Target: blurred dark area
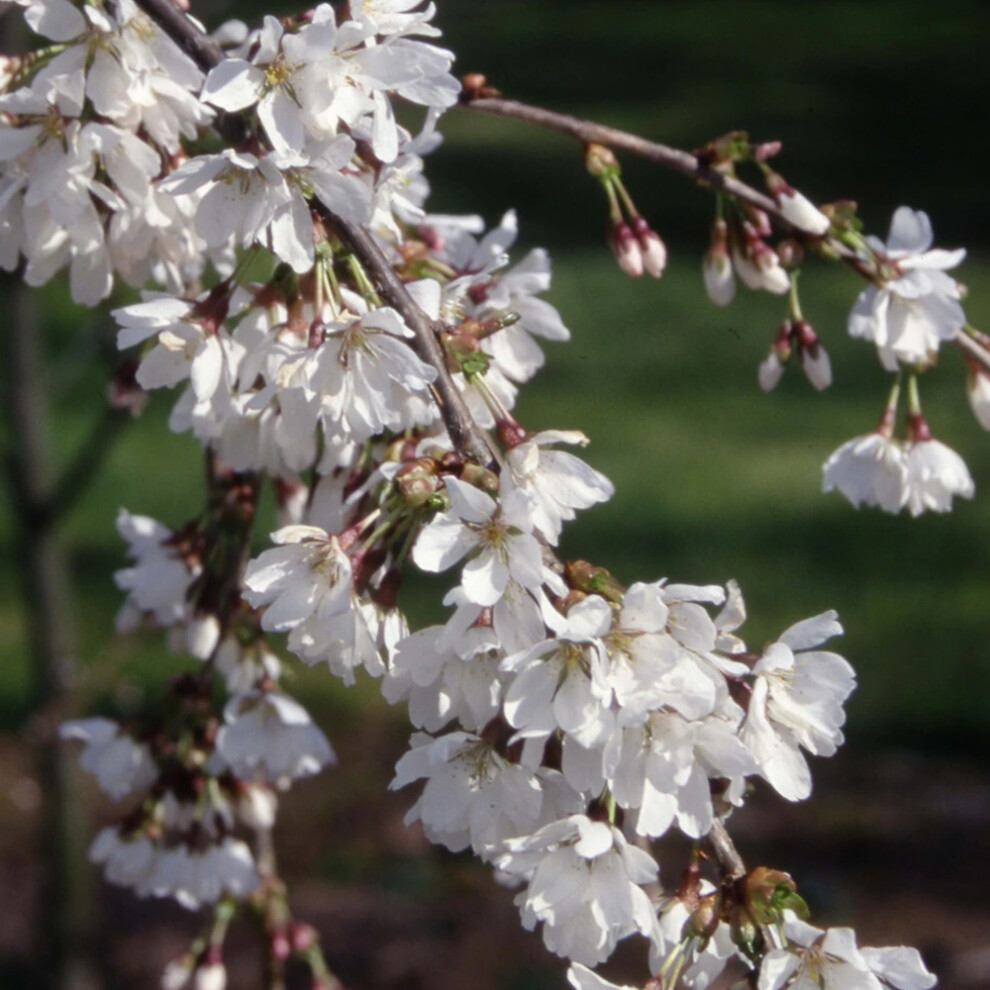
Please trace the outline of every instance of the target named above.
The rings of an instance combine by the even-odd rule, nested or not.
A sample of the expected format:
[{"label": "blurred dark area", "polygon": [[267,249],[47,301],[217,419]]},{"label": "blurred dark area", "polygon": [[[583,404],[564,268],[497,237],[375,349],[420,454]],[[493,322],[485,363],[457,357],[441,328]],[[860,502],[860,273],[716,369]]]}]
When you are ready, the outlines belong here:
[{"label": "blurred dark area", "polygon": [[[566,535],[562,552],[609,566],[623,580],[741,581],[752,617],[744,632],[755,649],[796,620],[835,606],[848,634],[834,647],[851,659],[861,682],[849,705],[848,745],[832,761],[813,760],[817,791],[808,802],[791,806],[762,786],[730,824],[747,861],[792,871],[819,924],[853,924],[863,945],[917,944],[947,990],[990,988],[990,779],[989,773],[990,448],[964,402],[962,360],[948,352],[922,383],[926,413],[938,436],[964,456],[977,483],[977,498],[943,517],[893,518],[820,495],[820,465],[832,448],[875,425],[888,382],[870,349],[845,337],[845,317],[860,285],[851,274],[810,265],[802,278],[805,309],[832,354],[837,383],[820,397],[791,369],[773,396],[758,393],[755,371],[783,314],[779,299],[743,294],[729,310],[714,310],[704,297],[698,267],[713,209],[710,194],[645,162],[623,159],[624,175],[640,209],[671,246],[671,268],[659,283],[628,280],[617,271],[603,243],[606,203],[568,138],[456,109],[441,122],[447,141],[428,163],[436,212],[481,213],[491,225],[510,207],[520,211],[520,251],[545,244],[555,255],[553,300],[574,334],[569,345],[547,347],[547,368],[523,394],[518,415],[527,428],[583,429],[594,441],[584,456],[616,481],[616,499],[583,515]],[[885,237],[890,214],[902,203],[930,212],[939,246],[970,249],[959,277],[971,288],[966,310],[976,327],[990,328],[990,240],[987,202],[990,6],[977,2],[882,0],[635,2],[440,0],[437,20],[462,72],[481,71],[504,95],[610,124],[689,149],[733,128],[783,142],[778,171],[815,200],[855,199],[870,231]],[[124,562],[113,519],[121,505],[178,527],[199,510],[202,468],[194,441],[166,429],[172,396],[155,394],[141,419],[107,426],[103,418],[112,327],[108,316],[74,307],[57,281],[22,300],[6,283],[5,321],[34,320],[40,388],[48,404],[49,471],[56,474],[113,430],[99,466],[47,538],[59,546],[66,582],[60,599],[72,644],[56,707],[30,657],[45,629],[29,611],[24,553],[39,534],[20,525],[16,479],[8,472],[0,505],[0,635],[7,675],[0,682],[0,989],[37,988],[45,909],[61,895],[42,884],[52,773],[39,756],[59,714],[130,715],[153,700],[186,663],[154,636],[115,638],[112,618],[121,601],[111,576]],[[511,896],[477,862],[437,850],[401,821],[415,795],[385,791],[409,733],[401,712],[384,705],[371,682],[345,690],[325,670],[294,666],[286,687],[300,695],[333,741],[341,763],[285,796],[276,841],[296,913],[320,929],[330,961],[349,990],[560,990],[561,964],[520,927]],[[76,901],[63,947],[79,964],[58,990],[157,988],[163,965],[185,949],[203,920],[173,905],[143,901],[101,882],[84,857],[96,828],[120,815],[86,780],[72,778],[65,856]],[[230,989],[262,986],[257,934],[246,919],[235,926],[228,956]],[[419,622],[436,620],[442,579],[403,589],[403,602]],[[294,11],[252,3],[193,5],[206,23]],[[643,983],[646,951],[630,939],[615,957],[614,979]],[[9,357],[5,354],[3,449],[16,445]],[[665,846],[665,882],[675,885],[687,846]],[[290,968],[289,990],[309,986],[306,972]]]}]

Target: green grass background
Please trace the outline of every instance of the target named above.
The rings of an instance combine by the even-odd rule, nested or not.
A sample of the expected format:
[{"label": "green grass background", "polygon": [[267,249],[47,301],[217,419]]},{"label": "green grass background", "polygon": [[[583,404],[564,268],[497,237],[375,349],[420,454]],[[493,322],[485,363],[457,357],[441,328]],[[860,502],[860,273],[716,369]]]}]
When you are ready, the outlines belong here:
[{"label": "green grass background", "polygon": [[[846,338],[844,318],[861,284],[849,273],[810,263],[802,279],[804,306],[833,356],[836,385],[819,396],[792,367],[777,391],[766,397],[756,387],[756,369],[784,312],[780,299],[743,293],[729,310],[714,309],[704,296],[698,266],[712,207],[710,196],[644,162],[626,161],[626,177],[642,210],[668,240],[673,260],[662,281],[633,281],[619,274],[602,243],[605,203],[568,140],[512,123],[452,111],[442,124],[448,140],[430,164],[437,211],[481,212],[490,223],[513,205],[521,211],[522,248],[543,243],[554,250],[554,301],[574,334],[571,344],[547,346],[547,369],[525,390],[518,412],[527,428],[578,428],[593,438],[586,458],[616,481],[615,500],[586,513],[567,532],[563,552],[610,566],[623,581],[661,577],[705,583],[737,577],[750,604],[749,642],[756,647],[798,619],[834,606],[848,631],[840,647],[860,673],[860,687],[849,706],[851,733],[862,741],[985,749],[990,738],[983,700],[990,685],[990,640],[988,636],[990,440],[974,423],[964,400],[962,359],[950,350],[923,382],[922,398],[934,431],[966,458],[977,484],[977,498],[944,517],[905,518],[852,509],[836,495],[820,495],[820,464],[837,444],[874,426],[889,384],[870,348]],[[884,236],[890,212],[903,202],[932,213],[939,245],[971,247],[960,275],[971,289],[967,307],[972,323],[990,327],[990,263],[984,171],[989,77],[984,48],[990,16],[976,3],[849,2],[537,3],[449,0],[437,15],[461,71],[483,70],[506,94],[590,117],[689,148],[735,126],[785,143],[779,170],[816,199],[859,199],[871,230]],[[111,573],[124,562],[113,519],[120,505],[178,526],[197,511],[202,491],[197,449],[188,437],[171,435],[165,422],[172,397],[156,394],[144,416],[127,429],[63,530],[71,552],[86,697],[105,709],[130,710],[184,665],[153,637],[115,641],[111,621],[120,601]],[[65,460],[86,435],[104,393],[92,339],[108,319],[73,307],[58,284],[37,293],[45,316],[58,451]],[[6,498],[0,500],[0,724],[13,730],[25,721],[27,680],[24,606],[10,550],[13,525]],[[316,708],[331,714],[378,707],[373,688],[344,689],[318,670],[297,672],[299,687]],[[433,593],[407,589],[413,613],[427,617]]]}]

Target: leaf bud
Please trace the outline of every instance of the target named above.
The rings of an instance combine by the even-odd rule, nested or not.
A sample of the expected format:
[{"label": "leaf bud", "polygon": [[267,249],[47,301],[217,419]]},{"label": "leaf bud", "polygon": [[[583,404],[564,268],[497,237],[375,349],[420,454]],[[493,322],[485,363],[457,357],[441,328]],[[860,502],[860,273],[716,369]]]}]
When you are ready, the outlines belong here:
[{"label": "leaf bud", "polygon": [[565,562],[564,573],[565,579],[572,589],[588,594],[596,594],[613,603],[621,603],[625,590],[622,586],[606,568],[594,565],[587,561],[578,560]]},{"label": "leaf bud", "polygon": [[773,924],[779,921],[785,907],[790,906],[789,899],[796,894],[796,884],[789,874],[782,871],[764,867],[757,867],[749,872],[742,880],[745,903],[749,913],[754,921],[759,924]]},{"label": "leaf bud", "polygon": [[494,472],[477,464],[467,462],[459,475],[461,480],[493,496],[497,497],[499,489],[498,477]]},{"label": "leaf bud", "polygon": [[612,150],[605,145],[594,143],[587,143],[584,149],[584,163],[589,174],[604,181],[608,181],[620,175],[621,169],[618,161]]},{"label": "leaf bud", "polygon": [[721,913],[721,899],[719,893],[712,893],[702,898],[685,923],[685,934],[689,933],[706,941],[714,934],[719,925]]}]

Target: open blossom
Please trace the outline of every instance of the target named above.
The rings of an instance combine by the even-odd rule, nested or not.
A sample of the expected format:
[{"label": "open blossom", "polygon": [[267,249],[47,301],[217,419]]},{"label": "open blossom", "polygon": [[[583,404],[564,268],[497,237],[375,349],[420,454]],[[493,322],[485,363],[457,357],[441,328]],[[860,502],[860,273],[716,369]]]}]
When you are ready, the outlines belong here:
[{"label": "open blossom", "polygon": [[557,544],[563,522],[575,518],[575,511],[609,499],[615,491],[609,480],[569,452],[554,450],[551,445],[558,443],[587,444],[587,437],[576,431],[550,431],[539,432],[511,449],[506,456],[506,464],[517,487],[533,496],[533,525],[553,544]]},{"label": "open blossom", "polygon": [[258,887],[258,877],[250,851],[245,843],[229,836],[202,849],[193,849],[182,843],[167,848],[143,835],[127,836],[116,828],[106,827],[99,832],[90,849],[90,859],[104,867],[108,882],[129,887],[140,897],[171,897],[188,910],[195,910],[204,904],[215,903],[224,893],[242,898]]},{"label": "open blossom", "polygon": [[119,630],[132,628],[143,613],[149,613],[163,626],[187,621],[192,610],[186,596],[202,565],[193,553],[186,553],[171,530],[150,517],[136,516],[121,509],[117,519],[117,530],[129,545],[129,552],[135,561],[133,566],[117,571],[114,576],[117,586],[129,594],[117,621]]},{"label": "open blossom", "polygon": [[266,551],[248,564],[244,580],[244,598],[255,608],[266,607],[262,617],[262,628],[269,631],[289,632],[288,648],[310,664],[327,658],[353,628],[347,622],[352,606],[352,573],[350,560],[335,537],[316,526],[285,526],[270,537],[279,546]]},{"label": "open blossom", "polygon": [[951,510],[953,496],[972,498],[976,487],[962,458],[947,446],[939,441],[929,438],[914,442],[906,450],[906,506],[914,517],[926,511],[947,512]]},{"label": "open blossom", "polygon": [[635,809],[635,829],[638,834],[658,837],[664,834],[675,820],[685,834],[698,838],[710,831],[713,820],[710,779],[736,778],[757,772],[757,762],[737,736],[741,714],[733,703],[724,716],[690,721],[675,713],[654,712],[645,724],[627,727],[623,732],[613,775],[612,789],[618,803],[625,808]]},{"label": "open blossom", "polygon": [[503,484],[503,494],[500,503],[479,489],[452,477],[446,477],[445,483],[452,509],[438,515],[421,531],[413,550],[413,559],[417,566],[432,572],[443,571],[466,555],[471,555],[462,572],[461,586],[469,600],[483,606],[494,605],[502,596],[512,579],[528,589],[537,589],[543,581],[542,555],[538,542],[532,534],[532,499],[524,492]]},{"label": "open blossom", "polygon": [[823,491],[828,492],[837,489],[856,507],[862,505],[875,506],[892,513],[897,513],[903,506],[907,498],[908,469],[903,445],[879,432],[873,432],[848,441],[833,452],[823,466]]},{"label": "open blossom", "polygon": [[224,710],[224,725],[220,728],[216,741],[216,754],[237,776],[247,778],[258,772],[272,782],[316,774],[325,766],[335,762],[335,755],[325,736],[298,702],[279,691],[252,691],[232,698]]},{"label": "open blossom", "polygon": [[147,788],[157,777],[157,767],[147,746],[122,731],[118,723],[104,718],[91,718],[68,721],[59,728],[62,739],[79,739],[85,744],[80,759],[80,765],[95,776],[101,788],[112,798],[119,799]]},{"label": "open blossom", "polygon": [[489,743],[472,733],[454,732],[435,739],[420,732],[412,737],[410,750],[399,761],[390,788],[397,789],[423,777],[427,782],[421,796],[406,815],[406,823],[421,820],[428,838],[456,852],[470,846],[478,853],[489,854],[498,849],[507,837],[532,831],[543,809],[543,789],[537,773],[498,755]]},{"label": "open blossom", "polygon": [[885,948],[858,947],[854,931],[847,928],[819,929],[800,921],[789,910],[786,914],[783,929],[789,941],[785,947],[771,950],[763,959],[759,970],[758,990],[804,990],[812,987],[826,990],[927,990],[936,984],[936,978],[926,967],[918,951],[904,946]]},{"label": "open blossom", "polygon": [[930,220],[924,212],[901,206],[894,214],[886,244],[873,237],[869,242],[881,261],[882,284],[868,286],[858,297],[849,318],[849,335],[874,341],[885,368],[896,370],[899,364],[927,365],[934,361],[940,343],[951,339],[966,323],[958,283],[945,271],[960,264],[965,256],[963,248],[952,251],[931,248],[933,236]]},{"label": "open blossom", "polygon": [[649,934],[654,922],[653,909],[642,885],[656,881],[659,867],[649,854],[629,844],[617,828],[581,815],[573,815],[547,825],[532,835],[507,842],[507,851],[498,861],[498,868],[511,877],[525,878],[527,886],[516,898],[525,928],[532,929],[542,921],[544,942],[552,952],[591,967],[608,958],[618,941],[633,933]]},{"label": "open blossom", "polygon": [[855,674],[849,663],[838,654],[814,649],[826,640],[842,632],[835,612],[827,612],[798,623],[786,630],[777,641],[769,645],[753,668],[752,693],[741,735],[742,741],[755,757],[761,773],[782,796],[789,800],[802,800],[811,793],[811,776],[801,748],[815,755],[831,756],[843,741],[841,727],[846,719],[842,705],[855,687]]},{"label": "open blossom", "polygon": [[[611,708],[612,688],[608,680],[608,656],[603,638],[611,626],[612,612],[607,602],[597,595],[591,595],[569,608],[566,616],[553,615],[553,609],[544,609],[544,616],[554,624],[554,635],[503,661],[501,670],[514,675],[506,691],[503,708],[506,719],[528,743],[523,759],[539,758],[547,739],[559,728],[571,741],[586,750],[594,750],[604,744],[615,728],[615,714]],[[565,762],[565,777],[572,767]]]}]

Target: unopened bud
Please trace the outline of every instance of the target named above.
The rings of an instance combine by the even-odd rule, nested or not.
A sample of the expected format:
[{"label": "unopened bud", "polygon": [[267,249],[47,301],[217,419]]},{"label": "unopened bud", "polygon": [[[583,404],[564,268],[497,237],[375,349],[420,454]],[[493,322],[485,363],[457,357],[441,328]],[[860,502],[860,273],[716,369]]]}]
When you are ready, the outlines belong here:
[{"label": "unopened bud", "polygon": [[825,236],[831,225],[830,219],[805,196],[794,188],[780,175],[768,167],[765,171],[766,185],[773,196],[784,218],[802,232],[816,236]]},{"label": "unopened bud", "polygon": [[491,495],[497,495],[499,488],[498,477],[492,471],[477,464],[469,463],[464,465],[459,479]]},{"label": "unopened bud", "polygon": [[610,226],[608,241],[613,253],[621,269],[627,274],[634,277],[641,277],[644,271],[644,260],[642,250],[630,226],[622,220]]},{"label": "unopened bud", "polygon": [[780,153],[782,149],[782,141],[777,140],[760,143],[754,146],[752,150],[753,157],[756,162],[761,163],[766,161]]},{"label": "unopened bud", "polygon": [[724,219],[718,219],[713,223],[709,248],[703,259],[703,279],[708,296],[715,305],[726,306],[733,300],[735,293],[735,280],[728,254],[728,228]]},{"label": "unopened bud", "polygon": [[775,294],[786,294],[790,288],[790,279],[780,264],[777,254],[761,240],[754,230],[747,225],[745,245],[741,251],[734,244],[731,257],[734,269],[744,283],[751,289],[768,291]]},{"label": "unopened bud", "polygon": [[439,489],[439,478],[417,471],[397,478],[397,485],[404,501],[412,507],[424,506]]},{"label": "unopened bud", "polygon": [[719,925],[721,910],[721,902],[717,894],[711,894],[703,898],[687,920],[685,928],[693,935],[706,940],[712,936]]},{"label": "unopened bud", "polygon": [[290,931],[291,940],[294,951],[301,954],[307,952],[316,943],[317,937],[316,931],[311,925],[297,922],[293,922]]},{"label": "unopened bud", "polygon": [[637,215],[632,222],[632,228],[642,253],[643,265],[646,272],[655,278],[661,277],[666,266],[667,258],[667,252],[665,244],[659,236],[642,216]]},{"label": "unopened bud", "polygon": [[518,446],[529,438],[528,432],[515,419],[510,417],[510,419],[501,419],[496,422],[496,434],[502,446],[508,450]]},{"label": "unopened bud", "polygon": [[239,819],[249,828],[256,829],[271,829],[275,823],[277,808],[277,798],[274,792],[268,788],[253,784],[247,784],[244,790],[238,797],[236,806]]},{"label": "unopened bud", "polygon": [[195,957],[189,952],[167,963],[161,977],[160,984],[161,990],[182,990],[189,982],[195,966]]},{"label": "unopened bud", "polygon": [[769,237],[772,233],[772,226],[769,215],[762,209],[745,204],[745,212],[749,226],[756,237],[763,238]]},{"label": "unopened bud", "polygon": [[271,950],[273,958],[283,961],[289,958],[292,952],[292,946],[286,930],[280,928],[273,933],[271,937]]},{"label": "unopened bud", "polygon": [[980,426],[985,430],[990,430],[990,375],[974,363],[967,362],[969,366],[967,377],[967,397],[972,411]]},{"label": "unopened bud", "polygon": [[784,364],[776,348],[772,347],[763,362],[759,365],[758,374],[759,387],[765,392],[771,392],[781,380],[784,370]]},{"label": "unopened bud", "polygon": [[485,75],[477,72],[465,74],[462,79],[462,88],[460,99],[462,103],[470,102],[474,99],[496,97],[501,95],[499,90],[489,85]]},{"label": "unopened bud", "polygon": [[829,355],[809,322],[799,319],[794,325],[794,336],[799,346],[802,368],[808,380],[816,390],[822,391],[832,384],[832,373]]},{"label": "unopened bud", "polygon": [[225,990],[227,982],[227,975],[218,946],[211,946],[207,951],[203,962],[195,971],[192,983],[193,990]]},{"label": "unopened bud", "polygon": [[139,361],[134,359],[125,361],[116,370],[108,386],[108,402],[115,409],[127,410],[134,418],[141,413],[147,403],[149,397],[147,392],[137,383],[136,376]]}]

